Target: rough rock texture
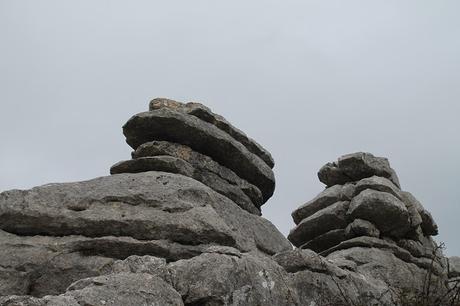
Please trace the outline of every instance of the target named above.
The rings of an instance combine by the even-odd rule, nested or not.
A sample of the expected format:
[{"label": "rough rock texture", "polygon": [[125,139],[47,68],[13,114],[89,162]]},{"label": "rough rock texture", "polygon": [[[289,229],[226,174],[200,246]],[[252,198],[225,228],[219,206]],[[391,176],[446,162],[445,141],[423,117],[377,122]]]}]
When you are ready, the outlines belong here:
[{"label": "rough rock texture", "polygon": [[196,117],[170,108],[162,108],[151,111],[138,114],[134,116],[124,125],[123,130],[126,137],[127,143],[135,149],[144,143],[156,140],[173,142],[186,145],[198,152],[208,156],[220,164],[230,169],[243,179],[258,187],[262,193],[265,201],[272,196],[275,184],[273,172],[270,167],[259,157],[248,150],[245,146],[225,132],[215,126]]},{"label": "rough rock texture", "polygon": [[353,184],[348,184],[344,185],[336,185],[331,187],[324,190],[312,200],[301,206],[295,210],[292,214],[293,219],[296,224],[298,224],[304,219],[312,215],[318,211],[323,209],[337,202],[344,201],[350,201],[352,198],[355,191],[355,188]]},{"label": "rough rock texture", "polygon": [[299,246],[317,236],[332,230],[341,229],[347,227],[346,214],[350,203],[345,201],[341,202],[338,202],[324,209],[317,212],[311,216],[301,221],[295,228],[290,231],[288,238],[295,246]]},{"label": "rough rock texture", "polygon": [[[430,236],[438,234],[438,228],[431,215],[413,195],[408,192],[400,190],[399,181],[395,172],[390,166],[386,158],[375,157],[368,153],[355,153],[338,158],[338,162],[326,164],[319,172],[319,177],[328,187],[312,200],[295,210],[292,215],[297,226],[292,230],[288,238],[294,245],[317,252],[322,256],[337,263],[355,263],[341,265],[360,274],[368,281],[383,284],[396,295],[392,297],[393,304],[428,305],[440,305],[447,302],[446,297],[450,296],[450,303],[453,299],[452,294],[453,280],[460,286],[453,268],[448,272],[449,266],[455,266],[455,260],[451,260],[454,264],[449,265],[441,250]],[[337,209],[340,203],[350,203],[343,209]]]},{"label": "rough rock texture", "polygon": [[400,190],[396,175],[385,159],[362,153],[345,156],[322,172],[329,187],[291,214],[297,224],[288,237],[299,248],[295,249],[270,222],[260,216],[260,207],[270,197],[274,187],[273,161],[269,153],[224,119],[197,102],[185,104],[165,99],[154,99],[150,105],[150,112],[135,115],[124,127],[128,142],[136,148],[130,160],[116,164],[111,169],[112,175],[82,182],[47,185],[26,190],[13,190],[0,193],[0,306],[183,305],[192,306],[241,305],[309,305],[453,305],[460,293],[460,261],[456,256],[447,260],[431,237],[438,230],[433,218],[411,194]]},{"label": "rough rock texture", "polygon": [[358,181],[358,180],[376,175],[382,177],[387,178],[393,182],[396,186],[400,187],[399,180],[394,170],[391,168],[387,159],[382,157],[376,157],[369,153],[358,152],[356,153],[345,155],[339,158],[337,162],[328,163],[319,170],[318,174],[319,180],[328,186],[332,186],[338,184],[342,185],[351,181]]},{"label": "rough rock texture", "polygon": [[[254,201],[260,205],[256,206],[240,186],[235,186],[214,173],[193,168],[189,163],[179,158],[168,156],[154,156],[152,157],[144,157],[120,162],[111,167],[111,174],[130,173],[138,173],[148,171],[161,171],[180,174],[189,177],[193,178],[212,188],[215,191],[225,196],[247,211],[256,214],[260,215],[260,210],[261,198]],[[253,194],[256,194],[257,188],[253,187]],[[248,183],[246,187],[250,188],[251,187]]]},{"label": "rough rock texture", "polygon": [[214,113],[207,107],[199,103],[191,102],[185,104],[173,100],[162,98],[156,98],[151,101],[149,105],[149,110],[151,111],[163,108],[169,108],[183,112],[194,116],[217,127],[228,134],[241,143],[252,153],[253,153],[260,157],[270,168],[274,168],[274,160],[270,153],[255,141],[251,139],[242,131],[236,128],[223,117]]},{"label": "rough rock texture", "polygon": [[[352,219],[362,219],[367,220],[375,224],[378,229],[384,234],[400,237],[407,233],[410,227],[410,223],[409,214],[405,205],[395,197],[388,193],[368,189],[362,192],[351,201],[348,213]],[[387,221],[391,219],[391,223]]]}]

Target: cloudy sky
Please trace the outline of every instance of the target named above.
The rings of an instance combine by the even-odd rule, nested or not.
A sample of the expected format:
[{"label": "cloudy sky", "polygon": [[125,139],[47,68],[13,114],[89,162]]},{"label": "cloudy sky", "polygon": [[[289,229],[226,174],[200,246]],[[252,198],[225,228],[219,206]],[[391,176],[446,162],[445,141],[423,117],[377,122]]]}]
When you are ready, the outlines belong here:
[{"label": "cloudy sky", "polygon": [[296,207],[311,199],[325,187],[317,180],[316,171],[325,163],[347,153],[364,150],[388,158],[399,175],[403,189],[410,191],[432,212],[440,227],[438,240],[447,243],[447,255],[460,255],[460,178],[460,1],[389,0],[383,1],[286,1],[120,1],[110,0],[50,1],[0,0],[0,190],[26,188],[51,182],[76,181],[107,175],[110,166],[117,161],[129,158],[130,148],[125,143],[120,126],[133,114],[147,110],[149,100],[155,97],[167,97],[183,101],[201,101],[224,116],[271,151],[276,161],[277,190],[274,196],[264,207],[263,214],[285,234],[293,227],[290,214]]}]

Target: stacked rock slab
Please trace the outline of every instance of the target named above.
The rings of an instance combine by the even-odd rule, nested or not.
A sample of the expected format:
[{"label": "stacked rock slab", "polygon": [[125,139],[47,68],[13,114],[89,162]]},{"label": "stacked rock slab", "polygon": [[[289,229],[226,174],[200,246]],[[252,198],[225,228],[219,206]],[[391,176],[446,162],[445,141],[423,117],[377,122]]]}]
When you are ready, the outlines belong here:
[{"label": "stacked rock slab", "polygon": [[[340,157],[337,162],[328,163],[319,170],[318,177],[327,187],[312,200],[296,209],[292,214],[296,227],[291,230],[288,238],[297,248],[310,249],[328,258],[353,260],[367,272],[376,272],[367,270],[371,263],[382,265],[378,258],[370,257],[369,249],[382,260],[386,256],[394,257],[401,261],[419,269],[419,273],[413,275],[423,274],[425,270],[433,271],[433,274],[444,277],[445,264],[440,250],[431,237],[438,234],[438,228],[431,215],[411,193],[401,190],[398,177],[386,158],[376,157],[369,153],[360,152]],[[393,285],[400,287],[395,281]]]},{"label": "stacked rock slab", "polygon": [[[38,298],[49,295],[71,294],[61,299],[77,300],[87,289],[89,296],[98,290],[91,281],[77,282],[80,280],[107,274],[107,269],[117,261],[133,256],[153,256],[170,263],[199,256],[220,248],[231,252],[252,253],[265,257],[291,249],[291,244],[270,222],[260,216],[260,206],[273,194],[274,180],[271,168],[274,163],[269,153],[223,119],[199,104],[181,104],[167,100],[154,100],[151,104],[151,111],[132,117],[124,127],[128,142],[134,145],[133,159],[111,167],[113,175],[80,182],[51,184],[24,190],[12,190],[0,193],[0,296],[27,295]],[[147,295],[162,295],[153,289],[157,284],[169,302],[159,299],[156,305],[168,305],[177,299],[177,291],[159,279],[140,274],[137,282],[148,284],[153,288],[146,289]],[[130,292],[136,288],[136,279],[131,275],[117,275],[94,281],[107,284],[107,296],[114,289],[129,283],[125,289]],[[25,299],[34,305],[53,305],[43,300]],[[117,305],[139,305],[145,304],[134,299],[132,303],[123,303],[121,298]],[[87,300],[90,305],[101,305],[101,301],[94,303]],[[234,166],[233,158],[242,167]],[[84,298],[80,304],[87,305]]]},{"label": "stacked rock slab", "polygon": [[[452,302],[456,299],[460,267],[458,258],[443,259],[430,237],[438,231],[430,215],[413,196],[400,190],[397,178],[386,161],[367,154],[356,154],[323,168],[321,178],[329,187],[309,204],[298,209],[293,215],[298,227],[290,236],[296,245],[310,248],[296,248],[268,221],[260,216],[260,207],[273,192],[272,159],[268,153],[221,117],[199,104],[183,104],[163,99],[151,102],[151,111],[134,116],[124,127],[127,140],[135,149],[132,160],[120,163],[112,168],[113,175],[81,182],[50,184],[26,190],[12,190],[0,193],[0,306],[159,305],[215,306],[220,305],[275,305],[283,306],[317,305],[407,305],[407,295],[398,294],[420,287],[443,294],[447,289]],[[413,299],[411,305],[456,305],[435,300],[432,304]],[[441,286],[439,280],[445,280],[446,287]],[[382,210],[372,209],[377,204]],[[430,268],[425,268],[431,258]]]},{"label": "stacked rock slab", "polygon": [[123,130],[128,144],[133,147],[132,159],[116,163],[111,169],[111,174],[144,172],[151,171],[161,171],[179,174],[192,178],[206,185],[234,202],[242,208],[251,213],[260,215],[260,207],[270,198],[274,191],[275,183],[273,171],[274,162],[269,152],[241,131],[233,126],[221,116],[213,113],[210,109],[199,103],[184,103],[162,98],[151,100],[149,111],[135,115],[124,125]]}]

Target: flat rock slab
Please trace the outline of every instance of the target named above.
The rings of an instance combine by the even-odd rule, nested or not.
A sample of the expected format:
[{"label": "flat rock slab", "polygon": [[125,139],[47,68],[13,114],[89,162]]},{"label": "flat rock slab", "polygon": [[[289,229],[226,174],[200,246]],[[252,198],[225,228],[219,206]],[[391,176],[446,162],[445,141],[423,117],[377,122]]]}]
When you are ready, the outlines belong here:
[{"label": "flat rock slab", "polygon": [[180,306],[184,305],[180,294],[169,284],[160,278],[146,273],[120,273],[79,280],[70,286],[64,296],[69,296],[78,301],[80,305],[117,305],[121,306],[130,305],[163,305]]},{"label": "flat rock slab", "polygon": [[311,216],[301,221],[295,228],[290,231],[288,238],[294,245],[298,247],[320,235],[332,230],[341,229],[345,228],[347,226],[346,215],[350,202],[342,201],[343,202],[338,202],[328,207],[317,212]]},{"label": "flat rock slab", "polygon": [[[329,258],[331,254],[338,252],[343,255],[342,250],[359,248],[362,256],[366,256],[366,251],[370,255],[369,249],[376,248],[391,252],[394,256],[407,263],[411,263],[419,267],[419,268],[432,271],[435,275],[442,275],[445,270],[443,267],[441,262],[436,260],[434,262],[432,258],[421,257],[417,257],[410,253],[410,251],[398,246],[396,243],[373,237],[362,236],[347,240],[331,248],[320,253],[321,255]],[[378,263],[380,262],[375,260],[375,258],[369,258]]]},{"label": "flat rock slab", "polygon": [[185,113],[167,108],[161,108],[156,110],[135,115],[123,126],[123,130],[127,143],[135,149],[145,143],[156,140],[159,141],[168,141],[186,145],[198,152],[210,157],[220,164],[232,170],[240,177],[259,188],[263,195],[264,200],[268,199],[272,196],[275,186],[275,181],[272,169],[259,157],[251,152],[243,145],[228,134],[215,126],[196,117]]},{"label": "flat rock slab", "polygon": [[[345,258],[358,264],[356,270],[366,282],[385,284],[402,291],[422,294],[424,288],[424,281],[427,276],[427,269],[406,261],[395,255],[395,252],[388,248],[380,248],[375,245],[372,247],[362,247],[358,246],[340,250],[333,253],[326,257],[329,260],[333,261]],[[446,288],[436,286],[444,283],[443,279],[438,277],[432,273],[432,292],[439,293],[441,297]],[[395,305],[395,301],[393,303],[389,305]],[[371,238],[369,237],[359,237],[362,238]],[[364,304],[368,306],[373,304]]]},{"label": "flat rock slab", "polygon": [[401,200],[401,190],[392,182],[388,179],[383,177],[378,176],[374,176],[362,179],[355,184],[355,189],[354,196],[358,195],[361,192],[367,189],[370,189],[378,191],[385,192],[389,193]]},{"label": "flat rock slab", "polygon": [[136,173],[152,171],[161,171],[183,175],[194,179],[206,185],[223,196],[225,196],[247,211],[253,214],[260,215],[260,210],[252,201],[244,191],[245,190],[236,185],[231,184],[213,172],[208,171],[202,168],[194,168],[191,164],[186,161],[176,157],[163,155],[158,156],[144,157],[120,162],[112,166],[110,170],[110,174],[132,173]]},{"label": "flat rock slab", "polygon": [[301,271],[307,270],[315,272],[328,273],[330,264],[321,256],[315,252],[311,250],[305,249],[295,249],[279,253],[273,256],[273,259],[289,273],[295,273]]},{"label": "flat rock slab", "polygon": [[270,168],[274,168],[274,160],[270,153],[254,140],[250,138],[242,131],[236,128],[223,117],[214,113],[207,107],[202,104],[194,102],[183,103],[168,99],[162,98],[152,99],[149,105],[149,110],[152,111],[163,108],[168,108],[183,112],[187,114],[192,115],[204,121],[214,125],[218,128],[227,133],[246,147],[250,152],[255,154],[261,158]]},{"label": "flat rock slab", "polygon": [[353,184],[348,184],[344,185],[335,185],[324,190],[319,194],[315,198],[294,210],[292,214],[292,217],[295,223],[298,224],[304,219],[325,208],[337,202],[342,201],[350,201],[355,193],[355,188]]},{"label": "flat rock slab", "polygon": [[248,196],[257,208],[260,208],[264,202],[261,191],[255,186],[242,179],[231,170],[223,166],[216,162],[211,158],[207,156],[192,150],[190,147],[174,143],[163,141],[153,141],[140,146],[132,153],[132,157],[135,159],[146,157],[165,155],[176,157],[186,161],[201,173],[206,172],[211,173],[206,176],[218,176],[220,180],[225,180],[228,184],[237,186],[239,188]]},{"label": "flat rock slab", "polygon": [[409,230],[411,225],[408,212],[406,206],[396,197],[388,193],[368,189],[362,192],[351,201],[348,213],[351,219],[363,219],[369,221],[377,227],[382,232],[397,237],[403,237]]},{"label": "flat rock slab", "polygon": [[123,306],[130,305],[160,305],[183,306],[184,304],[181,297],[178,292],[174,290],[172,286],[160,278],[146,273],[120,273],[90,278],[80,280],[71,285],[66,293],[56,296],[46,296],[42,298],[37,298],[29,296],[22,296],[0,297],[0,305],[43,306],[65,306],[98,305]]},{"label": "flat rock slab", "polygon": [[80,235],[95,238],[107,236],[129,237],[139,240],[165,240],[186,245],[213,244],[232,246],[244,251],[257,250],[272,254],[290,247],[289,243],[275,227],[267,220],[244,211],[233,202],[193,179],[180,175],[154,171],[136,174],[119,174],[76,183],[51,184],[25,191],[15,190],[0,193],[0,229],[19,235],[30,236],[34,235],[55,236]]},{"label": "flat rock slab", "polygon": [[366,220],[359,219],[355,219],[352,223],[349,224],[345,230],[345,235],[348,239],[361,236],[377,237],[378,239],[380,236],[380,232],[375,225],[370,222]]},{"label": "flat rock slab", "polygon": [[387,178],[395,184],[399,189],[400,187],[399,180],[395,171],[391,168],[387,159],[382,157],[376,157],[369,153],[358,152],[356,153],[345,155],[339,158],[337,162],[328,163],[319,170],[318,174],[319,180],[328,186],[332,186],[337,184],[342,185],[348,182],[358,181],[364,178],[375,176],[379,176]]},{"label": "flat rock slab", "polygon": [[411,216],[413,225],[420,225],[424,235],[431,235],[433,236],[438,235],[438,227],[432,216],[410,192],[404,191],[401,194],[401,195],[404,202],[410,211],[412,211]]},{"label": "flat rock slab", "polygon": [[332,230],[314,238],[301,246],[300,249],[309,249],[314,251],[318,253],[328,249],[346,240],[345,230],[341,229],[335,229],[337,230]]}]

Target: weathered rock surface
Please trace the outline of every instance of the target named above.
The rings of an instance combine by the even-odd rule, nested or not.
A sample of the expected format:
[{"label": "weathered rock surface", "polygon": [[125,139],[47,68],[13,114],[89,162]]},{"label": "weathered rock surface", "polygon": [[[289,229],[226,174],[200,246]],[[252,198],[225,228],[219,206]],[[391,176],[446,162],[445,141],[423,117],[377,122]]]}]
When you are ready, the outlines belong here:
[{"label": "weathered rock surface", "polygon": [[332,230],[341,229],[345,228],[347,226],[346,215],[350,202],[342,201],[343,202],[338,202],[328,207],[317,212],[311,216],[301,221],[295,228],[290,231],[288,238],[295,246],[299,247],[317,236]]},{"label": "weathered rock surface", "polygon": [[224,305],[408,305],[451,305],[460,295],[460,260],[456,256],[447,260],[430,235],[437,234],[437,226],[432,217],[410,193],[400,190],[397,177],[387,160],[367,153],[357,153],[339,158],[338,162],[324,166],[319,175],[329,187],[291,214],[297,225],[288,236],[296,250],[270,222],[259,216],[261,205],[273,194],[274,182],[271,155],[243,133],[201,104],[192,103],[184,104],[165,99],[154,99],[150,106],[151,111],[134,116],[125,126],[126,139],[135,149],[130,160],[113,165],[110,176],[82,182],[46,185],[28,190],[13,190],[0,193],[0,306],[165,305],[211,306]]},{"label": "weathered rock surface", "polygon": [[[355,272],[363,279],[386,292],[390,291],[396,294],[388,296],[391,305],[440,305],[452,303],[456,295],[451,292],[460,292],[454,284],[459,284],[457,277],[447,276],[448,264],[440,248],[430,236],[438,233],[437,226],[431,215],[411,193],[400,190],[399,181],[394,170],[390,167],[387,159],[374,156],[368,153],[355,153],[338,158],[338,162],[325,165],[319,172],[319,177],[328,187],[312,200],[295,210],[292,215],[296,226],[287,238],[295,245],[318,252],[321,257],[348,271]],[[340,304],[346,301],[345,305],[366,305],[370,302],[346,300],[355,289],[348,287],[345,299],[322,302],[328,304]],[[331,214],[339,201],[349,202],[345,214],[341,209]],[[293,265],[299,260],[292,256],[286,262],[291,260]],[[301,285],[306,286],[309,282],[303,278]],[[377,299],[371,302],[380,305]],[[355,292],[355,297],[361,293]]]},{"label": "weathered rock surface", "polygon": [[274,191],[275,182],[273,173],[270,167],[259,157],[251,152],[243,145],[228,134],[215,126],[198,118],[170,108],[162,108],[151,111],[138,114],[132,117],[123,127],[123,131],[126,137],[127,143],[135,149],[145,143],[156,140],[173,142],[188,146],[195,151],[207,155],[220,164],[232,170],[240,177],[259,188],[263,195],[264,200],[270,198]]},{"label": "weathered rock surface", "polygon": [[316,237],[311,240],[300,246],[300,248],[305,249],[309,249],[319,253],[332,247],[347,239],[346,232],[344,229],[336,229],[327,232]]},{"label": "weathered rock surface", "polygon": [[349,224],[345,230],[344,235],[349,238],[360,237],[358,236],[380,237],[380,232],[375,225],[368,221],[360,219],[356,219],[351,223]]},{"label": "weathered rock surface", "polygon": [[414,212],[412,215],[413,221],[411,223],[420,224],[424,234],[427,235],[432,235],[434,236],[438,234],[438,227],[436,223],[431,215],[413,195],[409,192],[403,191],[401,194],[403,200],[408,208],[410,207],[412,210],[418,212],[419,218]]},{"label": "weathered rock surface", "polygon": [[[196,169],[190,164],[182,159],[170,156],[155,156],[151,157],[144,157],[120,162],[111,167],[111,174],[132,173],[137,173],[151,171],[161,171],[179,174],[196,179],[220,194],[225,196],[247,211],[254,214],[260,215],[260,210],[252,201],[243,190],[245,190],[237,186],[229,184],[229,182],[212,172],[200,169]],[[254,186],[253,191],[257,190]]]},{"label": "weathered rock surface", "polygon": [[350,201],[353,196],[354,192],[354,185],[350,184],[344,185],[335,185],[331,187],[324,190],[312,200],[301,206],[295,210],[292,214],[293,219],[296,224],[298,224],[304,219],[312,215],[320,210],[325,208],[335,203],[342,201]]},{"label": "weathered rock surface", "polygon": [[460,257],[456,256],[455,256],[448,258],[449,268],[449,277],[452,278],[456,277],[460,277]]},{"label": "weathered rock surface", "polygon": [[360,180],[367,177],[378,176],[387,178],[395,184],[398,188],[400,187],[399,180],[394,170],[391,168],[387,159],[382,157],[376,157],[369,153],[358,152],[356,153],[345,155],[339,158],[337,162],[329,163],[323,166],[318,173],[319,180],[328,186],[332,186],[338,184],[342,185],[346,183]]},{"label": "weathered rock surface", "polygon": [[131,154],[134,159],[145,157],[164,155],[172,156],[186,161],[195,168],[198,173],[203,176],[207,176],[215,178],[217,176],[219,180],[223,180],[227,182],[228,185],[240,188],[251,200],[254,205],[259,208],[264,203],[262,195],[258,188],[237,176],[232,170],[222,166],[209,157],[194,151],[189,147],[183,145],[162,141],[156,141],[142,144]]},{"label": "weathered rock surface", "polygon": [[22,297],[0,298],[0,305],[57,305],[111,305],[115,306],[136,305],[184,305],[181,296],[172,287],[159,277],[144,273],[120,273],[103,276],[82,279],[72,284],[63,295],[55,296],[47,296],[40,299],[29,297]]},{"label": "weathered rock surface", "polygon": [[84,182],[46,185],[26,191],[13,190],[0,194],[0,229],[21,236],[60,236],[79,235],[96,239],[97,243],[82,241],[75,242],[78,246],[108,252],[102,248],[118,244],[141,250],[156,249],[164,253],[182,250],[176,253],[186,252],[196,253],[198,249],[193,246],[212,244],[233,246],[243,251],[260,250],[269,254],[273,254],[291,246],[269,221],[246,212],[229,200],[197,181],[180,175],[161,172],[146,172],[137,174],[122,174],[99,178]]},{"label": "weathered rock surface", "polygon": [[[348,213],[353,219],[363,219],[371,222],[376,225],[379,230],[383,233],[389,234],[391,236],[401,237],[409,231],[410,225],[409,214],[405,205],[395,197],[389,193],[371,190],[368,189],[362,192],[351,201]],[[387,221],[391,219],[391,223]]]},{"label": "weathered rock surface", "polygon": [[173,100],[162,98],[152,99],[149,105],[149,110],[152,111],[163,108],[168,108],[183,112],[194,116],[204,121],[214,125],[231,136],[236,140],[243,144],[250,152],[255,154],[261,158],[270,168],[274,168],[274,160],[270,153],[254,140],[249,138],[244,132],[236,128],[223,117],[214,113],[207,107],[199,103],[192,102],[184,104]]}]

